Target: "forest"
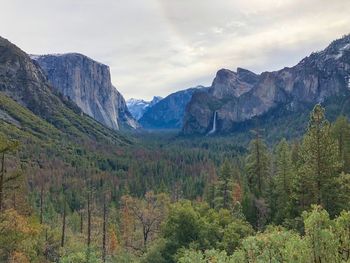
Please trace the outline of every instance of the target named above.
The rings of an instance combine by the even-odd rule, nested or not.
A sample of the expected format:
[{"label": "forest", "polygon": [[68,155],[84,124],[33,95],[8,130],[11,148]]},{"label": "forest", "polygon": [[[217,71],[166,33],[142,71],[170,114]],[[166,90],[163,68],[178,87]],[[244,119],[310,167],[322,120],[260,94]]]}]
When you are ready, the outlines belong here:
[{"label": "forest", "polygon": [[302,136],[297,138],[265,141],[269,130],[256,128],[249,133],[249,143],[231,136],[216,136],[201,138],[187,138],[171,134],[127,135],[127,143],[101,146],[80,143],[73,144],[59,137],[45,141],[23,136],[12,129],[0,135],[0,262],[59,262],[63,263],[132,262],[147,263],[262,262],[350,262],[350,121],[341,115],[332,123],[327,120],[325,109],[318,103],[310,113],[308,125]]}]

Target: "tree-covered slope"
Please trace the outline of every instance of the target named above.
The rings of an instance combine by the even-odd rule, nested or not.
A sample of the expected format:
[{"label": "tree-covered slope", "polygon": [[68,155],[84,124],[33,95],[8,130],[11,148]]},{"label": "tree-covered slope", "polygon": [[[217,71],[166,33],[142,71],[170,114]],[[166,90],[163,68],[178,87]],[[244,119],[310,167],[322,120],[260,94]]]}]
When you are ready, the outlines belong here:
[{"label": "tree-covered slope", "polygon": [[[84,114],[74,103],[60,96],[48,83],[40,67],[32,61],[28,55],[6,39],[0,38],[0,86],[2,115],[8,115],[10,119],[15,120],[21,124],[21,129],[29,129],[33,131],[42,130],[50,136],[52,135],[49,130],[42,128],[48,125],[64,134],[74,140],[82,139],[112,143],[126,142],[124,137],[108,128],[105,127]],[[40,118],[39,122],[31,123],[32,118]],[[32,116],[22,108],[20,106],[24,107],[30,111]]]}]

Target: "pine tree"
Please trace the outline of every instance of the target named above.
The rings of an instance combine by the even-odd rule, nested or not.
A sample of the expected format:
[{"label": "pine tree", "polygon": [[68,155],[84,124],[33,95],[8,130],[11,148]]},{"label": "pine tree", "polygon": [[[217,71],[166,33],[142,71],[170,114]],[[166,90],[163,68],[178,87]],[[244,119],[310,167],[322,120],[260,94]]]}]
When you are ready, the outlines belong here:
[{"label": "pine tree", "polygon": [[303,201],[308,205],[315,203],[321,205],[330,212],[334,209],[333,202],[336,197],[336,178],[339,174],[339,170],[340,164],[338,156],[338,147],[336,142],[331,135],[331,127],[329,123],[325,118],[325,111],[319,104],[316,105],[311,113],[308,129],[303,139],[300,151],[300,158],[299,177],[302,181],[306,181],[300,186],[304,187],[308,185],[307,189],[304,189],[304,193],[308,195],[306,199],[303,197]]},{"label": "pine tree", "polygon": [[342,167],[342,171],[346,173],[350,173],[350,124],[347,118],[343,116],[339,116],[335,122],[332,128],[332,134],[335,140],[337,141],[339,153],[339,157],[341,161]]},{"label": "pine tree", "polygon": [[233,203],[232,202],[232,192],[233,186],[232,181],[233,173],[232,168],[228,160],[225,160],[221,167],[220,172],[218,177],[218,181],[216,187],[215,196],[216,194],[215,201],[215,207],[218,209],[222,208],[227,209],[233,208],[232,207]]},{"label": "pine tree", "polygon": [[250,189],[255,195],[258,198],[262,197],[266,188],[266,184],[269,173],[269,159],[267,147],[260,137],[257,132],[256,138],[250,142],[249,149],[249,153],[247,157],[246,166],[247,173],[248,177],[248,182]]},{"label": "pine tree", "polygon": [[283,138],[280,143],[276,146],[275,157],[275,173],[274,182],[276,194],[276,220],[279,224],[285,218],[289,216],[290,202],[291,191],[292,185],[293,167],[292,160],[292,154],[288,142]]}]

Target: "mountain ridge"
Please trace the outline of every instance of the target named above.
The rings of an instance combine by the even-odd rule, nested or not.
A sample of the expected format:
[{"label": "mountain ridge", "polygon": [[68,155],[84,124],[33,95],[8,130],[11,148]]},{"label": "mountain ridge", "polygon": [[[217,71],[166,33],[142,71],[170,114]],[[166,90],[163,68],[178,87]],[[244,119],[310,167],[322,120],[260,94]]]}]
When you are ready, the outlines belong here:
[{"label": "mountain ridge", "polygon": [[195,93],[201,90],[203,91],[207,89],[206,87],[202,86],[198,86],[186,89],[175,92],[170,94],[154,105],[148,108],[140,119],[139,122],[143,128],[150,130],[180,130],[182,126],[183,122],[184,113],[186,108],[194,93]]},{"label": "mountain ridge", "polygon": [[132,98],[126,101],[126,103],[130,112],[136,120],[139,120],[143,115],[148,108],[151,107],[163,99],[162,97],[158,96],[154,96],[152,100],[150,101],[148,101],[141,99]]},{"label": "mountain ridge", "polygon": [[224,69],[218,71],[208,94],[197,94],[192,98],[186,111],[182,132],[186,135],[208,133],[212,126],[214,113],[217,112],[217,132],[226,133],[232,131],[234,127],[244,122],[263,115],[267,113],[275,107],[283,105],[291,111],[297,112],[305,107],[302,105],[321,103],[332,97],[347,94],[350,87],[350,34],[342,38],[334,41],[323,51],[316,52],[303,59],[296,65],[292,67],[286,67],[280,70],[258,74],[238,68],[237,72]]}]

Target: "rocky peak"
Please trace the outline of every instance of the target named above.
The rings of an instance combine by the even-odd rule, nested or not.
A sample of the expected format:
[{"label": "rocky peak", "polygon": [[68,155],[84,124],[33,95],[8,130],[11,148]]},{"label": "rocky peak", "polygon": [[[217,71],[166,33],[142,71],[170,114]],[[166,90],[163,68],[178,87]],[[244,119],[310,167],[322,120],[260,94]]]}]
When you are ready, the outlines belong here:
[{"label": "rocky peak", "polygon": [[82,111],[96,120],[110,128],[118,130],[122,127],[129,128],[138,128],[137,122],[135,121],[127,108],[126,103],[123,97],[115,87],[111,83],[110,71],[108,66],[93,60],[87,56],[77,53],[68,53],[66,54],[36,55],[30,57],[37,62],[43,70],[49,81],[57,90],[77,104]]},{"label": "rocky peak", "polygon": [[258,80],[258,76],[252,72],[241,68],[238,68],[236,73],[227,69],[222,69],[218,71],[214,80],[212,84],[211,93],[216,97],[220,99],[227,97],[238,97],[252,89],[252,88],[257,81]]},{"label": "rocky peak", "polygon": [[253,85],[257,83],[259,79],[259,75],[256,74],[249,70],[238,67],[237,70],[237,74],[239,79],[242,81]]},{"label": "rocky peak", "polygon": [[158,96],[154,96],[152,100],[151,101],[147,101],[142,99],[138,99],[132,98],[126,101],[127,105],[127,106],[133,117],[137,120],[139,120],[143,115],[148,108],[151,107],[156,104],[161,100],[162,100],[162,97]]}]

